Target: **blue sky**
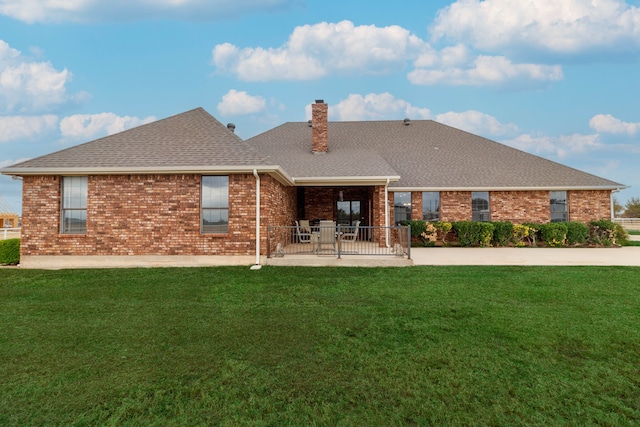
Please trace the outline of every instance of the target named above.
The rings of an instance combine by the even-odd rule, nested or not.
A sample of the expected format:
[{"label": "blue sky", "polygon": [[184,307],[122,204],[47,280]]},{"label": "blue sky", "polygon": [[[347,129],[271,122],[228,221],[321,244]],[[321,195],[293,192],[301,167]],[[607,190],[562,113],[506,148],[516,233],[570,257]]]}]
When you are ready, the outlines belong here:
[{"label": "blue sky", "polygon": [[[329,104],[329,120],[432,119],[630,186],[615,196],[623,203],[640,192],[640,0],[512,0],[406,1],[215,0],[0,0],[0,168],[201,106],[224,123],[233,122],[240,137],[249,138],[284,122],[310,119],[310,104],[320,98]],[[19,212],[21,183],[0,175],[0,195]]]}]

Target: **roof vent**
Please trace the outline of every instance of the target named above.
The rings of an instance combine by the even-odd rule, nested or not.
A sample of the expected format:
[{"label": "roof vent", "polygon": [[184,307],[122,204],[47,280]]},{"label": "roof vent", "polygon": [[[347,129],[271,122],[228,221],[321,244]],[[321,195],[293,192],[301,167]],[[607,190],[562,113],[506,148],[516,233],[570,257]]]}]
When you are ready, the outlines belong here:
[{"label": "roof vent", "polygon": [[410,120],[409,118],[405,118],[403,121],[403,124],[406,126],[410,125]]},{"label": "roof vent", "polygon": [[308,123],[308,127],[312,127],[312,120],[308,120],[307,125]]},{"label": "roof vent", "polygon": [[229,123],[228,122],[227,127],[230,131],[235,132],[236,125],[233,123]]},{"label": "roof vent", "polygon": [[324,100],[322,99],[319,99],[315,100],[315,103],[318,104],[323,104],[324,102]]}]

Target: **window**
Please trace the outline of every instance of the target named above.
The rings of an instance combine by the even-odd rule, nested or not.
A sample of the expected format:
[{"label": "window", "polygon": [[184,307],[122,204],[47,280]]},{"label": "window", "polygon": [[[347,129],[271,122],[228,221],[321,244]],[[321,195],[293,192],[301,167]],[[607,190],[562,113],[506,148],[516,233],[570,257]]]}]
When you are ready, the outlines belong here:
[{"label": "window", "polygon": [[551,222],[564,222],[568,220],[567,197],[567,191],[550,191],[550,208]]},{"label": "window", "polygon": [[201,232],[205,234],[218,233],[228,233],[229,195],[229,176],[203,176],[201,184]]},{"label": "window", "polygon": [[477,222],[486,222],[490,221],[490,213],[489,196],[489,192],[472,192],[472,221]]},{"label": "window", "polygon": [[397,224],[401,221],[407,220],[411,220],[411,192],[394,192],[394,223]]},{"label": "window", "polygon": [[440,196],[439,192],[422,192],[422,213],[424,221],[438,221],[440,218]]},{"label": "window", "polygon": [[72,177],[67,176],[62,178],[62,198],[61,221],[61,234],[86,234],[87,191],[87,176]]}]

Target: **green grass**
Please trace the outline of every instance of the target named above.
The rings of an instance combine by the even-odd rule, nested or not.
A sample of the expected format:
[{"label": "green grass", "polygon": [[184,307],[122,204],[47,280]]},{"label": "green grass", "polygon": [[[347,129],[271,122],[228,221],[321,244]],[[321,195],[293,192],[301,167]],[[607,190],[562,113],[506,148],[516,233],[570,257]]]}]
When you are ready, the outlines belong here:
[{"label": "green grass", "polygon": [[419,267],[387,269],[266,267],[258,271],[235,267],[221,268],[47,271],[0,269],[0,426],[55,425],[259,426],[264,425],[639,425],[640,417],[640,267]]},{"label": "green grass", "polygon": [[640,235],[640,230],[627,230],[627,233],[630,235]]}]

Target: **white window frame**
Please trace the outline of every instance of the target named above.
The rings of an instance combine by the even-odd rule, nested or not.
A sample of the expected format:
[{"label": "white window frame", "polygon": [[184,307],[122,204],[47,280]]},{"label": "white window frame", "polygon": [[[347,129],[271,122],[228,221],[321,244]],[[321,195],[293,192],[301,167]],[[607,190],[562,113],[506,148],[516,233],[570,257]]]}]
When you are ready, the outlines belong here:
[{"label": "white window frame", "polygon": [[[477,222],[488,222],[491,220],[490,209],[490,192],[486,191],[482,191],[480,192],[472,192],[472,221]],[[486,200],[486,209],[484,208],[478,209],[478,203],[474,201],[479,199]],[[486,198],[483,196],[486,195]]]},{"label": "white window frame", "polygon": [[[394,192],[394,223],[397,224],[401,221],[405,220],[410,221],[412,218],[412,196],[411,192]],[[399,218],[401,209],[404,210],[405,218]],[[406,198],[408,194],[408,202]]]},{"label": "white window frame", "polygon": [[86,234],[87,212],[88,186],[88,176],[63,176],[61,182],[61,191],[60,234],[75,234],[82,235]]},{"label": "white window frame", "polygon": [[[550,205],[550,222],[567,222],[569,218],[568,205],[568,196],[567,191],[549,191]],[[561,199],[565,203],[554,203],[554,201],[560,201]]]},{"label": "white window frame", "polygon": [[[200,227],[202,234],[224,234],[228,233],[229,219],[229,176],[225,175],[206,175],[201,177],[201,204]],[[207,224],[205,219],[216,220],[217,224]]]},{"label": "white window frame", "polygon": [[[440,192],[422,192],[422,219],[425,221],[440,221]],[[433,197],[429,199],[436,202],[435,208],[431,207],[432,209],[427,210],[426,202],[429,198],[425,197],[425,195],[430,195],[428,194],[437,195],[437,200]]]}]

